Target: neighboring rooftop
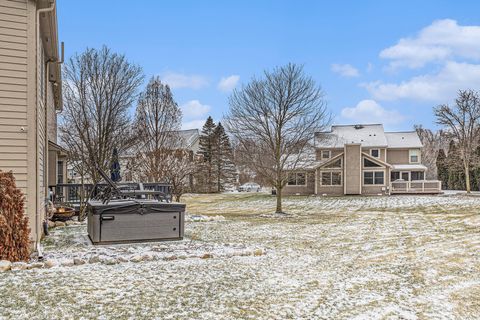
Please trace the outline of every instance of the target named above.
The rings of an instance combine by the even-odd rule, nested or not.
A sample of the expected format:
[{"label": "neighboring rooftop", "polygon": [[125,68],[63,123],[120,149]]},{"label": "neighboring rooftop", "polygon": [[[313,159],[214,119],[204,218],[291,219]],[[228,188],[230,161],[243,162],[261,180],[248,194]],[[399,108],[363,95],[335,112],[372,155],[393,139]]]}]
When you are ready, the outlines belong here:
[{"label": "neighboring rooftop", "polygon": [[385,137],[383,125],[381,124],[368,124],[364,125],[333,125],[330,132],[324,132],[316,133],[315,138],[315,143],[316,147],[333,148],[342,148],[346,144],[361,144],[366,147],[387,147],[387,141]]},{"label": "neighboring rooftop", "polygon": [[[199,149],[199,143],[200,131],[197,129],[190,129],[186,130],[171,131],[175,133],[175,141],[173,141],[173,148],[183,149],[192,151],[196,154]],[[135,148],[130,148],[122,152],[121,157],[133,157],[138,150],[136,146]]]},{"label": "neighboring rooftop", "polygon": [[199,129],[190,129],[188,130],[180,130],[179,129],[178,134],[181,140],[181,146],[179,147],[186,149],[191,150],[195,152],[198,151],[197,141],[199,140],[200,133]]},{"label": "neighboring rooftop", "polygon": [[385,132],[382,124],[358,124],[356,125],[333,125],[330,132],[319,132],[315,134],[315,146],[318,148],[343,148],[345,144],[362,144],[363,147],[377,147],[400,148],[421,148],[422,145],[416,131],[406,132]]},{"label": "neighboring rooftop", "polygon": [[409,131],[407,132],[385,132],[385,136],[386,136],[389,148],[420,148],[423,146],[418,135],[416,131]]}]

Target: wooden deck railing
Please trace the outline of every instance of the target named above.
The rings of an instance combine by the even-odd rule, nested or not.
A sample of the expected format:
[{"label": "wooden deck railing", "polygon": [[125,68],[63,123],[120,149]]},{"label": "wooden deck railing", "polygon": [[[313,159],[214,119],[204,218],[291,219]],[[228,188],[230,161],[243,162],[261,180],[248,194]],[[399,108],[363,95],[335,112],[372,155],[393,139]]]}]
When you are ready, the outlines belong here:
[{"label": "wooden deck railing", "polygon": [[[80,203],[80,199],[82,184],[58,184],[55,186],[49,186],[54,193],[53,199],[55,203],[63,203],[76,204]],[[162,192],[166,195],[171,199],[171,185],[163,183],[143,183],[143,190],[156,191]],[[84,184],[85,192],[87,198],[91,195],[95,196],[97,193],[107,186],[106,184],[97,184],[96,188],[97,189],[93,190],[94,184]],[[124,190],[140,190],[140,184],[136,183],[121,183],[118,187]]]},{"label": "wooden deck railing", "polygon": [[419,180],[417,181],[395,181],[391,182],[390,187],[390,194],[411,193],[441,193],[441,181],[435,180]]}]

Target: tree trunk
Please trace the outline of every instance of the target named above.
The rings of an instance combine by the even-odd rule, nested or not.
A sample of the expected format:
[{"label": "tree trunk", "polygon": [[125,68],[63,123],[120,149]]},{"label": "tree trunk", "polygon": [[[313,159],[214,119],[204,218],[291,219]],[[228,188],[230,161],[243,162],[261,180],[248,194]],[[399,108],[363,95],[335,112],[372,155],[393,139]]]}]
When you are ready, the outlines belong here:
[{"label": "tree trunk", "polygon": [[[80,203],[79,212],[78,221],[84,221],[86,216],[86,196],[84,179],[84,175],[83,173],[81,177],[80,196]],[[66,196],[65,194],[64,197]]]},{"label": "tree trunk", "polygon": [[276,190],[276,209],[275,213],[283,213],[282,208],[282,188],[277,187]]},{"label": "tree trunk", "polygon": [[469,166],[467,163],[464,168],[465,168],[465,177],[466,189],[467,193],[469,193],[471,192],[470,179],[470,173]]}]

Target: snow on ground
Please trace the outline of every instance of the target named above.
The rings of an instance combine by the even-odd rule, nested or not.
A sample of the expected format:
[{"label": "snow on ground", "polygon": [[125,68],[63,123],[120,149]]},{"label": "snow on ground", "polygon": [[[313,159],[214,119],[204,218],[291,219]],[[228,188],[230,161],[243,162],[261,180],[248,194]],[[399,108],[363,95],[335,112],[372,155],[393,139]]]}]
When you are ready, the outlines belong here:
[{"label": "snow on ground", "polygon": [[[56,260],[78,258],[86,259],[86,264],[0,273],[0,318],[79,319],[97,318],[218,319],[474,319],[480,314],[478,299],[480,295],[480,198],[461,196],[440,197],[435,196],[359,197],[334,198],[312,197],[289,197],[285,199],[285,210],[292,214],[281,218],[270,214],[276,203],[269,195],[232,193],[219,195],[189,195],[185,197],[189,217],[186,226],[186,241],[108,246],[89,246],[85,240],[85,225],[54,229],[54,235],[45,242],[47,258]],[[108,264],[109,258],[115,258],[115,264]],[[262,255],[253,254],[260,247]]]}]

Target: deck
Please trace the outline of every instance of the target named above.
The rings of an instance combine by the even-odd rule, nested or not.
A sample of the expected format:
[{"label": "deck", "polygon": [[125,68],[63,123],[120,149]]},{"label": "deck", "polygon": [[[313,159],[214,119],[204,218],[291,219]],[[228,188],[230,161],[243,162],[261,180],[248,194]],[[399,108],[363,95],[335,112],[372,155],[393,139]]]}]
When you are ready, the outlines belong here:
[{"label": "deck", "polygon": [[395,181],[391,182],[390,187],[390,194],[435,194],[442,193],[441,185],[442,185],[441,181],[435,180],[420,180],[418,181]]}]

